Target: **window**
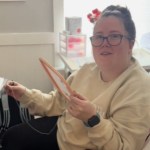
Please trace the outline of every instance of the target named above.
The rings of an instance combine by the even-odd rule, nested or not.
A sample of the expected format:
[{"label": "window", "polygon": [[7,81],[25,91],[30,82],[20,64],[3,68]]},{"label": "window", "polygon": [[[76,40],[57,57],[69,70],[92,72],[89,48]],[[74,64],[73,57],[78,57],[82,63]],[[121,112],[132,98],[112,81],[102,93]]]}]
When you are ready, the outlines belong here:
[{"label": "window", "polygon": [[[143,35],[146,33],[150,32],[150,10],[149,12],[150,6],[150,1],[148,0],[137,0],[139,1],[131,0],[90,0],[84,1],[78,0],[72,1],[74,0],[64,0],[64,16],[67,17],[78,16],[82,17],[82,33],[86,34],[88,37],[92,35],[92,31],[93,25],[89,22],[87,18],[87,14],[91,12],[93,9],[97,8],[100,10],[102,10],[109,5],[114,4],[114,5],[118,5],[127,6],[131,12],[131,14],[135,23],[136,27],[137,34],[137,38],[136,39],[137,43],[140,43],[140,41]],[[90,55],[90,43],[88,38],[87,40],[87,47],[88,47],[87,51],[87,55]]]}]

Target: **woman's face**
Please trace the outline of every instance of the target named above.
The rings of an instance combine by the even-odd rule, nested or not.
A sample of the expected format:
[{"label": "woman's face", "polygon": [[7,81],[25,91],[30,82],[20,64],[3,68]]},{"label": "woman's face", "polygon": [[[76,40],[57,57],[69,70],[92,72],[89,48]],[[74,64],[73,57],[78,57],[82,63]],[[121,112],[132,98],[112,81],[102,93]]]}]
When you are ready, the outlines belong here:
[{"label": "woman's face", "polygon": [[[132,50],[133,44],[131,44],[127,38],[122,38],[122,40],[120,44],[116,46],[112,46],[108,43],[106,39],[104,41],[102,45],[98,47],[94,47],[93,45],[93,54],[95,61],[100,68],[103,69],[123,69],[127,67],[130,63],[130,59],[132,54]],[[100,35],[106,37],[109,35],[116,34],[124,35],[128,36],[123,23],[122,20],[114,16],[109,16],[107,17],[103,17],[99,20],[98,21],[95,26],[93,35]]]}]

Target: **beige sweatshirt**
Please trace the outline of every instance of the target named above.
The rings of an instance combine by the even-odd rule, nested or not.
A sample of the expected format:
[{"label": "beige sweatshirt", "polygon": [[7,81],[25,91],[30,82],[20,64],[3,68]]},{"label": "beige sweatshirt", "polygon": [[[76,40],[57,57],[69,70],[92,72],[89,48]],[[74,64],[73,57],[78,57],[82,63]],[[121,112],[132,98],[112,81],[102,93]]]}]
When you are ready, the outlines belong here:
[{"label": "beige sweatshirt", "polygon": [[52,116],[55,115],[62,115],[58,120],[58,126],[57,137],[60,149],[63,150],[83,150],[87,149],[98,150],[142,150],[143,145],[150,128],[150,77],[140,65],[135,61],[132,66],[131,66],[118,77],[118,78],[111,82],[103,82],[100,77],[100,71],[96,64],[94,63],[84,65],[80,70],[74,73],[69,77],[68,82],[73,90],[75,90],[89,99],[93,103],[100,107],[100,112],[101,122],[97,125],[91,128],[86,128],[82,121],[71,116],[68,112],[66,108],[67,104],[64,97],[60,95],[57,91],[53,91],[48,94],[45,94],[38,90],[33,89],[29,90],[28,88],[26,92],[20,100],[20,101],[28,107],[30,112],[33,114]]}]

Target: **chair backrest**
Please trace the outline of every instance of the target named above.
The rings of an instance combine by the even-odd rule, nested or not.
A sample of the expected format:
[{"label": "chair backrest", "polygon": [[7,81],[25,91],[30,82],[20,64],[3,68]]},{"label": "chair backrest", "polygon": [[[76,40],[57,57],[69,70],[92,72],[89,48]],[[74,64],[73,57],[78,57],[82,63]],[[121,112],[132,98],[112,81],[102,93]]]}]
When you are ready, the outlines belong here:
[{"label": "chair backrest", "polygon": [[18,102],[12,97],[9,96],[4,93],[2,95],[1,93],[0,102],[0,140],[2,136],[6,131],[7,129],[15,125],[20,123],[30,121],[28,120],[34,119],[34,116],[30,115],[27,108],[25,108]]}]

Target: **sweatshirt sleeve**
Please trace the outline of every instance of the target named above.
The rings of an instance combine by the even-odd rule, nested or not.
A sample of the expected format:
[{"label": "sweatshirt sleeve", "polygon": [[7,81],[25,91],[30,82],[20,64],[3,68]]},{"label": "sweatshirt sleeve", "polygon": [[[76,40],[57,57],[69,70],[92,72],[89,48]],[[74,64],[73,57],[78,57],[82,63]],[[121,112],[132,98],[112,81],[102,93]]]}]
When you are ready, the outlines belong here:
[{"label": "sweatshirt sleeve", "polygon": [[[64,96],[57,91],[58,90],[51,91],[51,92],[47,94],[40,91],[41,90],[33,89],[28,89],[27,87],[25,94],[21,97],[19,101],[23,104],[24,104],[24,106],[28,108],[30,113],[34,115],[47,116],[61,115],[66,108],[66,104],[67,102]],[[68,84],[71,84],[72,80],[73,80],[74,74],[72,74],[67,80]]]},{"label": "sweatshirt sleeve", "polygon": [[150,97],[149,90],[150,86],[148,84],[144,83],[140,85],[136,84],[125,86],[124,86],[118,90],[116,95],[114,96],[111,105],[110,103],[110,108],[106,118],[103,118],[102,114],[101,116],[101,121],[99,125],[92,127],[94,128],[87,128],[89,137],[95,146],[96,145],[99,149],[108,150],[140,150],[144,147],[145,140],[149,132],[150,124]]},{"label": "sweatshirt sleeve", "polygon": [[24,106],[28,108],[29,112],[34,115],[44,116],[48,116],[61,115],[63,111],[65,108],[65,98],[62,96],[56,91],[51,91],[50,93],[46,94],[47,93],[43,93],[39,90],[35,89],[26,89],[26,90],[25,94],[21,97],[19,101],[23,104],[24,104]]}]

